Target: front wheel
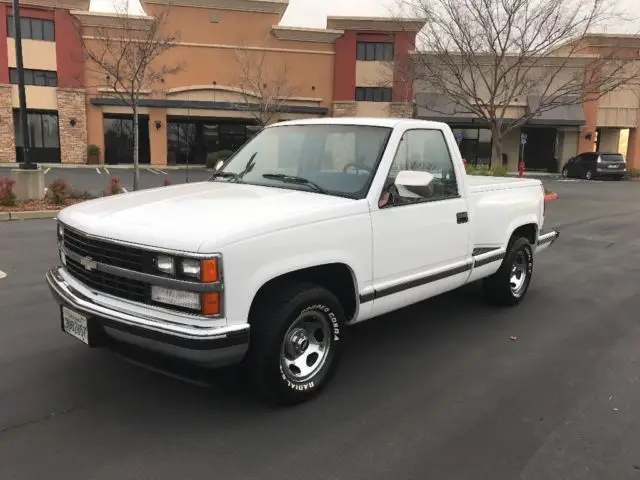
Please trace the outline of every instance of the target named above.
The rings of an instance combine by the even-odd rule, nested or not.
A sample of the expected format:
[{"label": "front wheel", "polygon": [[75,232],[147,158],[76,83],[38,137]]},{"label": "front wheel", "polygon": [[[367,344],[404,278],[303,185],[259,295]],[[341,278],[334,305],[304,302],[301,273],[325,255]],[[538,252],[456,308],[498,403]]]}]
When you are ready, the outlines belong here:
[{"label": "front wheel", "polygon": [[566,179],[569,175],[568,174],[568,169],[566,168],[565,167],[562,171],[562,177]]},{"label": "front wheel", "polygon": [[588,180],[592,180],[593,176],[591,170],[587,170],[585,173],[585,179]]},{"label": "front wheel", "polygon": [[280,287],[262,295],[252,312],[250,346],[246,362],[249,378],[260,395],[271,404],[297,404],[308,400],[317,395],[329,381],[337,368],[343,344],[345,319],[342,307],[333,293],[318,285],[307,283],[300,283]]},{"label": "front wheel", "polygon": [[521,301],[525,296],[528,290],[531,280],[533,272],[533,252],[531,244],[527,238],[521,237],[512,240],[509,245],[506,255],[498,271],[494,274],[483,281],[483,288],[485,296],[488,302],[495,305],[503,305],[508,306],[515,305]]}]

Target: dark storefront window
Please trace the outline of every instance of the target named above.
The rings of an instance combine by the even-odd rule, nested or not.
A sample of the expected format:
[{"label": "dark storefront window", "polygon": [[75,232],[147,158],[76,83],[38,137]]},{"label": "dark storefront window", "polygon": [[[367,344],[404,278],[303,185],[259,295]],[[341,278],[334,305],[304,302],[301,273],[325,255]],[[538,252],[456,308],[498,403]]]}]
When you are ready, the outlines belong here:
[{"label": "dark storefront window", "polygon": [[[133,129],[133,118],[130,116],[105,116],[104,121],[105,164],[129,164],[133,163],[134,140]],[[150,164],[150,158],[149,127],[148,117],[144,116],[139,116],[139,128],[138,132],[139,144],[139,164]]]},{"label": "dark storefront window", "polygon": [[221,121],[206,119],[186,119],[174,118],[167,121],[168,146],[168,164],[205,164],[209,155],[222,150],[235,151],[240,147],[259,130],[259,126],[238,122]]},{"label": "dark storefront window", "polygon": [[[43,163],[56,163],[60,162],[59,130],[57,112],[37,111],[27,111],[27,118],[31,157],[32,161]],[[13,110],[14,119],[15,137],[17,158],[19,162],[23,160],[22,130],[19,115],[19,110]]]},{"label": "dark storefront window", "polygon": [[461,154],[468,164],[491,165],[492,135],[490,129],[464,128],[452,128],[455,137]]}]

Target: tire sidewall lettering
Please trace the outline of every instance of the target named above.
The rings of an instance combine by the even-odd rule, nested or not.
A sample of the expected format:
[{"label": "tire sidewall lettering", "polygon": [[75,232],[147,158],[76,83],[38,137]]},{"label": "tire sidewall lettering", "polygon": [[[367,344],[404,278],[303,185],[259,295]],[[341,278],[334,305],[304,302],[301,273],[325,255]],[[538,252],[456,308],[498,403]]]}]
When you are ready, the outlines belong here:
[{"label": "tire sidewall lettering", "polygon": [[[325,315],[329,320],[331,324],[332,343],[340,342],[341,334],[340,324],[333,310],[324,304],[319,303],[315,303],[300,310],[299,315],[311,311],[316,311]],[[329,362],[310,380],[303,383],[295,383],[288,379],[283,369],[282,365],[279,365],[279,373],[283,383],[288,389],[302,393],[313,390],[318,386],[316,381],[320,380],[321,382]]]}]

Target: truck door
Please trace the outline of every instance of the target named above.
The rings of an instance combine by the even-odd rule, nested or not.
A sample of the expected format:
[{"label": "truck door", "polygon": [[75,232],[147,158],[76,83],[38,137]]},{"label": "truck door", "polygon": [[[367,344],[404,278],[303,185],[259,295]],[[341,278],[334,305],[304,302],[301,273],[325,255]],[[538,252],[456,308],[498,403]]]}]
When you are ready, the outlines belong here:
[{"label": "truck door", "polygon": [[[465,194],[460,188],[449,148],[442,131],[438,129],[411,129],[404,132],[398,146],[388,172],[380,203],[371,205],[373,240],[374,315],[379,315],[405,305],[419,301],[463,284],[470,274],[470,225]],[[425,196],[420,196],[401,194],[393,184],[398,172],[403,170],[426,171],[435,176],[431,191]]]}]

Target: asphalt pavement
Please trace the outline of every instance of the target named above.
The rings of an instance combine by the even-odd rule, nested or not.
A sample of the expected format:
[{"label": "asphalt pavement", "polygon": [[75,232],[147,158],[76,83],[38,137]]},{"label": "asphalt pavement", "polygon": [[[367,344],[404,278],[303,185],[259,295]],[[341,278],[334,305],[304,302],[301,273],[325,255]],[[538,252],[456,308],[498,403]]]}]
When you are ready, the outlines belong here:
[{"label": "asphalt pavement", "polygon": [[565,182],[549,180],[546,187],[559,193],[560,199],[548,204],[547,225],[561,228],[561,238],[536,261],[533,283],[525,302],[513,309],[497,309],[484,305],[476,284],[352,328],[351,346],[332,385],[315,401],[289,409],[270,409],[248,394],[232,369],[218,373],[211,388],[198,387],[136,367],[105,351],[88,349],[59,330],[59,313],[44,283],[45,270],[56,263],[54,220],[0,223],[0,269],[8,275],[0,281],[0,472],[1,480],[178,479],[280,480],[529,479],[640,479],[640,327],[637,303],[640,273],[640,182]]}]

